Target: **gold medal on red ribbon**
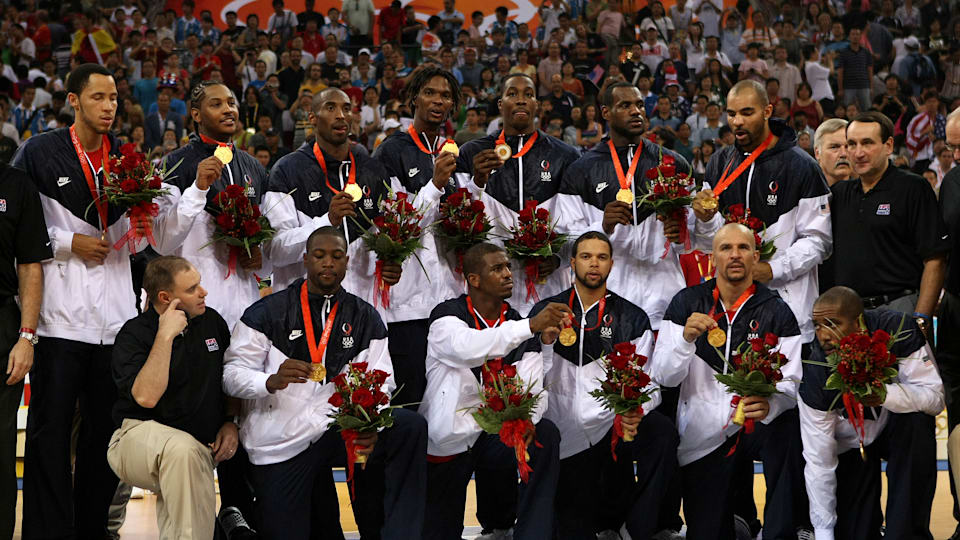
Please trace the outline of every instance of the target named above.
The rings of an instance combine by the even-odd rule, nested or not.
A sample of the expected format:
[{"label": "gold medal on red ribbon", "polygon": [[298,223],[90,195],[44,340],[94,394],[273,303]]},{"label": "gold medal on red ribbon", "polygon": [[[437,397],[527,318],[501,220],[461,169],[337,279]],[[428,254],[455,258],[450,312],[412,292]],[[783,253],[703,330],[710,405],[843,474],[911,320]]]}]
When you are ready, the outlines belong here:
[{"label": "gold medal on red ribbon", "polygon": [[326,369],[324,365],[320,364],[312,364],[312,370],[309,379],[315,382],[322,383],[326,376]]},{"label": "gold medal on red ribbon", "polygon": [[355,202],[359,201],[363,197],[362,189],[355,183],[350,183],[344,188],[344,192],[351,196],[352,200]]},{"label": "gold medal on red ribbon", "polygon": [[505,144],[500,144],[495,147],[495,151],[498,157],[501,161],[505,161],[511,157],[512,151],[509,145]]},{"label": "gold medal on red ribbon", "polygon": [[631,190],[622,188],[617,192],[616,197],[617,201],[624,202],[622,203],[631,204],[634,200],[634,196]]},{"label": "gold medal on red ribbon", "polygon": [[708,198],[700,199],[700,207],[705,210],[712,210],[718,208],[718,199],[713,197]]},{"label": "gold medal on red ribbon", "polygon": [[441,152],[445,152],[453,154],[455,156],[459,156],[459,147],[455,142],[451,141],[447,141],[441,148]]},{"label": "gold medal on red ribbon", "polygon": [[718,327],[709,331],[707,336],[708,342],[711,346],[716,347],[721,347],[725,345],[726,341],[726,333]]},{"label": "gold medal on red ribbon", "polygon": [[560,333],[558,339],[561,345],[565,346],[569,346],[573,345],[576,341],[577,335],[576,331],[571,327],[565,327]]},{"label": "gold medal on red ribbon", "polygon": [[218,146],[213,155],[226,166],[232,161],[233,157],[233,153],[229,146],[223,145],[225,146]]}]

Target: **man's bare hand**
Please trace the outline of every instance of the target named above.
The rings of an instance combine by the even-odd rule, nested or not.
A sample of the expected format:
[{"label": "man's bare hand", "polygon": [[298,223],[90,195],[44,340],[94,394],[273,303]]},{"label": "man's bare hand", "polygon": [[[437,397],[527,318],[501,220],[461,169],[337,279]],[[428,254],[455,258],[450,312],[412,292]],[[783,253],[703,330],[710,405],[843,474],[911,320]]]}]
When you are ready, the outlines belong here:
[{"label": "man's bare hand", "polygon": [[688,318],[683,331],[683,337],[687,342],[692,343],[704,333],[717,326],[716,322],[712,317],[702,313],[693,313]]},{"label": "man's bare hand", "polygon": [[756,421],[762,421],[769,413],[770,408],[768,399],[764,397],[752,396],[747,396],[742,399],[744,415],[748,419],[752,419]]},{"label": "man's bare hand", "polygon": [[494,149],[488,149],[480,152],[475,155],[473,161],[473,168],[474,174],[473,181],[479,187],[483,188],[488,180],[493,170],[504,165]]},{"label": "man's bare hand", "polygon": [[342,191],[332,197],[328,212],[329,218],[332,225],[336,227],[341,227],[344,217],[349,217],[356,218],[356,206],[350,194]]},{"label": "man's bare hand", "polygon": [[[772,268],[768,262],[759,262],[754,266],[753,273],[753,279],[762,283],[767,283],[773,279]],[[757,246],[758,250],[759,246]]]},{"label": "man's bare hand", "polygon": [[401,278],[402,268],[401,263],[391,262],[384,262],[381,274],[383,281],[386,285],[392,286],[397,284]]},{"label": "man's bare hand", "polygon": [[211,156],[201,161],[198,165],[195,182],[199,190],[206,190],[221,177],[222,172],[224,165],[216,156]]},{"label": "man's bare hand", "polygon": [[681,233],[680,222],[675,216],[658,216],[657,219],[663,223],[664,234],[668,241],[672,243],[680,243]]},{"label": "man's bare hand", "polygon": [[434,159],[434,172],[432,181],[438,190],[443,191],[448,183],[456,168],[457,158],[454,154],[447,152],[442,152]]},{"label": "man's bare hand", "polygon": [[633,219],[631,206],[621,201],[612,201],[605,206],[604,211],[602,225],[604,232],[609,235],[613,233],[616,225],[630,225]]},{"label": "man's bare hand", "polygon": [[719,209],[718,206],[712,206],[712,203],[707,204],[713,208],[705,208],[704,203],[709,200],[713,202],[716,198],[711,189],[704,189],[697,193],[693,201],[692,206],[694,213],[699,221],[706,222],[710,221]]},{"label": "man's bare hand", "polygon": [[84,260],[96,264],[102,264],[109,253],[110,247],[109,243],[102,239],[76,233],[72,237],[71,251]]},{"label": "man's bare hand", "polygon": [[259,245],[250,248],[250,254],[248,255],[246,250],[241,249],[238,258],[238,264],[245,270],[250,271],[259,270],[262,266],[262,253]]},{"label": "man's bare hand", "polygon": [[287,359],[281,364],[276,373],[269,376],[266,382],[266,387],[271,394],[279,390],[285,389],[290,384],[305,383],[312,373],[312,366],[310,363],[293,359]]},{"label": "man's bare hand", "polygon": [[9,354],[6,372],[9,376],[5,384],[12,386],[16,384],[22,380],[32,367],[34,355],[34,347],[30,342],[20,337]]},{"label": "man's bare hand", "polygon": [[643,410],[638,408],[638,409],[632,411],[621,415],[621,424],[624,434],[633,437],[635,437],[637,433],[639,425],[643,417]]}]

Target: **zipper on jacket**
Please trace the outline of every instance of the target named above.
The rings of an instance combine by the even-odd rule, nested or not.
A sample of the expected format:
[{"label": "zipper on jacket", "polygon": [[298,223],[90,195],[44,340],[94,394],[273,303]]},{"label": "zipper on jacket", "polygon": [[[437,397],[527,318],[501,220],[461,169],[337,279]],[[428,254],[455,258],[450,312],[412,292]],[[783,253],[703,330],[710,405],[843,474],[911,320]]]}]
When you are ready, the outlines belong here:
[{"label": "zipper on jacket", "polygon": [[[519,189],[518,212],[524,208],[524,190],[523,167],[523,156],[517,156],[518,166],[518,179]],[[523,135],[519,136],[518,151],[523,148]]]}]

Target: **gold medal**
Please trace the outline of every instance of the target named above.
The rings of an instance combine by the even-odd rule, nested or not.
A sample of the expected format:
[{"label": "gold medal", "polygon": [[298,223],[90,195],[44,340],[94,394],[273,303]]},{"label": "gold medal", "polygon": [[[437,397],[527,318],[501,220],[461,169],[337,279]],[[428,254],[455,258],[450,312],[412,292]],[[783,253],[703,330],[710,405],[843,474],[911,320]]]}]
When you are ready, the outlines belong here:
[{"label": "gold medal", "polygon": [[712,210],[718,208],[718,199],[710,197],[712,198],[700,199],[700,205],[701,209],[706,210]]},{"label": "gold medal", "polygon": [[315,382],[322,383],[326,375],[326,368],[322,364],[316,363],[312,365],[312,371],[309,379]]},{"label": "gold medal", "polygon": [[565,346],[569,346],[573,345],[576,341],[577,335],[576,331],[571,327],[565,327],[560,333],[558,339],[561,345]]},{"label": "gold medal", "polygon": [[218,146],[213,155],[226,166],[232,161],[233,157],[233,153],[231,149],[227,146]]},{"label": "gold medal", "polygon": [[459,156],[459,150],[458,146],[455,142],[449,141],[441,147],[441,152],[445,152],[453,154],[455,156]]},{"label": "gold medal", "polygon": [[722,329],[718,328],[714,328],[708,332],[708,342],[711,346],[716,347],[720,347],[725,345],[726,341],[726,334]]},{"label": "gold medal", "polygon": [[616,193],[616,200],[627,204],[631,204],[634,200],[634,196],[631,190],[622,188]]},{"label": "gold medal", "polygon": [[501,161],[505,161],[511,157],[512,151],[509,145],[505,144],[498,144],[495,148],[498,157]]},{"label": "gold medal", "polygon": [[363,197],[362,189],[355,183],[350,183],[342,190],[349,195],[350,195],[354,202],[358,201]]}]

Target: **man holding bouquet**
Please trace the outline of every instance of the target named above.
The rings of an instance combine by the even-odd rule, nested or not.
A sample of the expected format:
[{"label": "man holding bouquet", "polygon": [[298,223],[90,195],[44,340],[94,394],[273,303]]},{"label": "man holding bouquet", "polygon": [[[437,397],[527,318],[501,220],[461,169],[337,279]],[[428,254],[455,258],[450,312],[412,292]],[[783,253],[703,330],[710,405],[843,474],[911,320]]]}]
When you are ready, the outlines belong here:
[{"label": "man holding bouquet", "polygon": [[[342,232],[327,225],[316,230],[307,238],[304,262],[308,278],[295,280],[288,288],[263,299],[248,308],[234,330],[224,364],[224,390],[230,395],[249,401],[241,424],[242,442],[253,464],[251,478],[257,498],[260,537],[270,540],[341,536],[338,511],[325,506],[334,487],[329,468],[346,463],[345,442],[332,426],[335,407],[330,401],[335,389],[333,379],[359,363],[391,374],[379,390],[389,394],[395,386],[387,343],[387,330],[375,308],[341,287],[347,271],[348,247]],[[377,474],[365,479],[365,471],[356,470],[357,496],[354,508],[369,508],[371,502],[381,503],[384,521],[379,538],[405,540],[421,537],[426,495],[426,425],[422,417],[411,411],[395,408],[393,426],[382,431],[362,433],[354,442],[359,456],[369,456],[369,465],[385,467],[385,494],[377,488]],[[358,518],[363,536],[377,535],[377,531],[363,531],[365,521]]]},{"label": "man holding bouquet", "polygon": [[[517,521],[513,536],[519,540],[553,538],[554,503],[559,467],[558,458],[559,433],[554,423],[542,417],[548,405],[543,383],[547,368],[540,350],[541,344],[553,342],[572,313],[566,304],[550,303],[531,319],[523,319],[505,300],[512,296],[513,284],[510,262],[504,250],[490,243],[479,243],[464,253],[463,271],[468,283],[468,293],[440,304],[431,312],[427,362],[427,388],[420,409],[429,425],[427,503],[430,516],[423,537],[428,540],[448,540],[462,535],[466,490],[472,473],[476,467],[511,472],[516,486],[516,469],[528,466],[517,461],[520,453],[502,443],[503,431],[499,437],[483,430],[472,412],[484,405],[480,395],[481,375],[492,364],[504,366],[504,372],[519,378],[532,394],[540,397],[526,419],[534,425],[524,436],[525,453],[529,455],[529,476],[519,487]],[[504,493],[494,493],[486,496],[509,497]],[[482,495],[478,494],[478,504],[483,504]],[[504,409],[502,402],[493,409]]]},{"label": "man holding bouquet", "polygon": [[[879,538],[885,515],[886,538],[932,538],[929,528],[937,475],[935,431],[935,417],[944,407],[943,385],[933,361],[933,355],[919,326],[909,314],[883,310],[865,310],[861,298],[854,290],[838,286],[827,291],[816,300],[812,314],[818,340],[812,344],[811,363],[804,363],[799,406],[807,491],[810,499],[810,517],[818,540]],[[847,337],[860,332],[873,336],[879,331],[891,339],[876,350],[870,346],[871,359],[890,354],[896,355],[894,379],[881,383],[882,391],[872,390],[870,395],[850,403],[851,416],[838,390],[826,390],[828,378],[840,378],[841,370],[831,375],[831,368],[814,362],[827,363],[831,356],[839,362],[848,361],[842,342]],[[882,458],[887,461],[888,494],[886,512],[880,508]],[[853,425],[862,419],[862,431]]]},{"label": "man holding bouquet", "polygon": [[[724,225],[714,239],[711,259],[717,270],[716,279],[679,291],[668,306],[649,368],[652,378],[662,385],[681,386],[677,420],[680,438],[678,457],[683,484],[684,513],[690,538],[734,538],[734,473],[746,461],[762,460],[768,490],[764,515],[764,537],[792,538],[804,516],[795,515],[795,501],[803,497],[801,453],[798,420],[795,410],[796,385],[801,373],[801,334],[793,313],[783,300],[754,277],[754,270],[759,260],[753,232],[742,224]],[[763,339],[768,333],[779,339],[779,352],[789,359],[781,371],[783,380],[775,385],[778,392],[769,397],[731,395],[714,375],[731,372],[737,356],[754,346],[747,341]],[[737,425],[734,409],[741,403],[745,418]]]},{"label": "man holding bouquet", "polygon": [[[544,383],[549,389],[549,406],[545,414],[560,429],[560,474],[557,498],[558,537],[571,540],[594,539],[598,531],[609,530],[619,531],[623,523],[632,538],[646,539],[658,532],[657,519],[663,496],[677,470],[676,452],[679,441],[675,428],[666,416],[654,410],[661,400],[657,386],[651,383],[644,390],[652,399],[641,408],[622,415],[622,433],[633,440],[616,442],[617,464],[624,467],[616,468],[611,452],[611,437],[615,437],[614,412],[606,408],[590,393],[601,388],[606,368],[599,360],[613,351],[616,344],[631,343],[637,354],[649,357],[653,348],[654,336],[644,311],[608,289],[606,283],[614,262],[611,243],[604,233],[591,230],[574,241],[570,263],[575,273],[574,286],[534,306],[530,316],[536,316],[552,303],[567,304],[574,318],[563,339],[541,346],[545,364],[551,366]],[[601,493],[601,470],[625,478],[631,494],[628,500],[599,501],[597,497],[584,497],[585,493]],[[633,461],[638,463],[638,481],[634,487]],[[613,504],[617,509],[601,508],[600,504]],[[616,519],[604,521],[611,513]]]},{"label": "man holding bouquet", "polygon": [[[518,73],[504,77],[499,104],[502,121],[502,132],[467,143],[462,148],[457,167],[457,180],[460,187],[466,187],[484,203],[487,216],[494,225],[493,236],[510,237],[509,227],[514,226],[527,201],[535,201],[538,207],[548,210],[556,232],[567,233],[572,222],[567,214],[557,211],[559,187],[568,174],[569,168],[579,157],[579,150],[537,129],[535,120],[539,115],[539,104],[536,97],[536,86],[529,75]],[[537,297],[528,297],[528,287],[518,286],[509,301],[520,313],[527,313],[538,300],[556,294],[570,285],[569,273],[556,271],[561,262],[560,253],[543,258],[532,275]],[[532,278],[524,275],[522,264],[514,264],[514,273],[524,281]]]}]

